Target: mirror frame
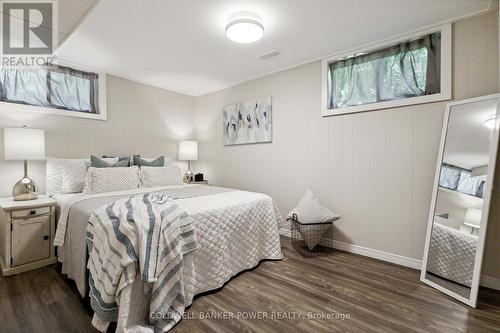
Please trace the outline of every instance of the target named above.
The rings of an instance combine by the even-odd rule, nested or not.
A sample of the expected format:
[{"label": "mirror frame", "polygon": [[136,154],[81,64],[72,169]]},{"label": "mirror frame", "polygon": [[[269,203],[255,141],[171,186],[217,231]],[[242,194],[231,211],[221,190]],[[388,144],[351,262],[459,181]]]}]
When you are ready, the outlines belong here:
[{"label": "mirror frame", "polygon": [[[427,231],[420,280],[430,286],[474,308],[476,307],[484,249],[491,197],[494,179],[495,167],[498,149],[500,117],[500,94],[499,93],[447,103],[446,110],[444,118],[438,157],[429,214]],[[478,237],[478,246],[476,250],[470,296],[466,298],[426,278],[428,256],[429,252],[430,239],[434,218],[439,181],[445,146],[449,120],[452,107],[482,101],[496,99],[497,103],[496,119],[489,156],[488,175],[488,179],[485,185],[485,191],[486,195],[483,204],[483,213],[481,219],[481,226]]]}]

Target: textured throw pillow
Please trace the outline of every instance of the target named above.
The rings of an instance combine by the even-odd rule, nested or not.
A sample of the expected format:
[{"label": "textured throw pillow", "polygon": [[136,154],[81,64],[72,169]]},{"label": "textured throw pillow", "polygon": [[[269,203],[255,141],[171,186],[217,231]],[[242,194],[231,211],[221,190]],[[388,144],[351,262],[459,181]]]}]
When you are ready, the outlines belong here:
[{"label": "textured throw pillow", "polygon": [[63,159],[58,161],[59,165],[62,179],[62,186],[61,193],[75,193],[82,192],[86,178],[87,170],[89,166],[89,161],[81,159]]},{"label": "textured throw pillow", "polygon": [[86,194],[94,194],[127,190],[139,188],[140,184],[139,168],[136,165],[131,167],[96,168],[89,168],[86,179],[85,186],[83,193]]},{"label": "textured throw pillow", "polygon": [[181,173],[179,167],[173,164],[165,167],[153,167],[147,166],[141,167],[141,181],[142,187],[152,187],[181,184]]},{"label": "textured throw pillow", "polygon": [[156,159],[152,160],[150,160],[144,159],[137,155],[133,156],[133,164],[140,167],[144,166],[157,167],[163,167],[165,164],[165,160],[164,156],[162,156]]},{"label": "textured throw pillow", "polygon": [[91,155],[90,161],[91,163],[91,167],[99,168],[114,167],[128,167],[129,165],[129,159],[128,157],[120,158],[100,158],[93,155]]}]

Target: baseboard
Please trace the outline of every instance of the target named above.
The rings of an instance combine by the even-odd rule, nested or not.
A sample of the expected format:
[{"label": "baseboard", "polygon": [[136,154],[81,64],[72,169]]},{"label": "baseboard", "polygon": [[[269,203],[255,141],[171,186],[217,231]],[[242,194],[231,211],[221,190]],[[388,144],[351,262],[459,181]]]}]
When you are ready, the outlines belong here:
[{"label": "baseboard", "polygon": [[500,279],[498,278],[493,277],[485,275],[481,275],[480,284],[481,286],[486,287],[491,289],[500,290]]},{"label": "baseboard", "polygon": [[[324,239],[323,244],[329,247],[348,252],[357,254],[376,259],[388,262],[415,269],[420,270],[422,265],[422,261],[416,259],[398,255],[357,245],[350,244],[334,240]],[[481,286],[497,290],[500,290],[500,278],[491,277],[491,276],[482,275],[480,282]],[[290,237],[291,233],[290,229],[281,228],[279,232],[281,236]]]},{"label": "baseboard", "polygon": [[386,252],[356,245],[346,243],[334,240],[325,239],[323,243],[327,246],[340,250],[365,256],[399,265],[416,269],[421,269],[421,260],[419,260],[390,253]]}]

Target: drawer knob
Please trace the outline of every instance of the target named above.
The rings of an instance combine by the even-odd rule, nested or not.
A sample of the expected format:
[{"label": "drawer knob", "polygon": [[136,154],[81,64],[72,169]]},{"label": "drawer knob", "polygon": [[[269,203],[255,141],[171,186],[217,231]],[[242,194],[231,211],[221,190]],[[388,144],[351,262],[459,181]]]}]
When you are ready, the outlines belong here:
[{"label": "drawer knob", "polygon": [[48,235],[44,235],[43,239],[46,240],[50,239],[49,238],[49,236]]},{"label": "drawer knob", "polygon": [[31,210],[30,213],[30,215],[36,215],[36,210]]}]

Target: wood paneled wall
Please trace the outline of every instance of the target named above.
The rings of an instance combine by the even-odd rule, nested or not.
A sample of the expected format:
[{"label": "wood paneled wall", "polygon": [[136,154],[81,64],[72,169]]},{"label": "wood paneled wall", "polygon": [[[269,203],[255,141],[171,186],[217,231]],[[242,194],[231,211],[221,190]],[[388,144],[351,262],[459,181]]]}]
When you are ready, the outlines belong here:
[{"label": "wood paneled wall", "polygon": [[[196,171],[201,170],[216,184],[237,187],[267,193],[276,200],[284,215],[298,202],[308,185],[313,187],[324,204],[343,217],[337,222],[332,238],[339,241],[418,260],[422,258],[436,162],[446,102],[433,103],[325,118],[320,116],[320,62],[315,62],[265,77],[196,99],[196,131],[200,144],[200,162],[196,166]],[[498,11],[457,22],[453,25],[453,95],[456,100],[498,92]],[[222,108],[224,104],[267,95],[273,96],[273,144],[224,147],[222,143]],[[490,265],[498,265],[499,251],[492,253],[493,245],[488,245],[485,271],[490,272]],[[496,242],[497,236],[487,242]]]}]

